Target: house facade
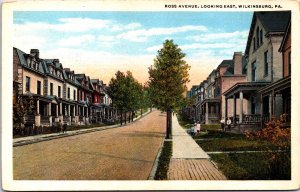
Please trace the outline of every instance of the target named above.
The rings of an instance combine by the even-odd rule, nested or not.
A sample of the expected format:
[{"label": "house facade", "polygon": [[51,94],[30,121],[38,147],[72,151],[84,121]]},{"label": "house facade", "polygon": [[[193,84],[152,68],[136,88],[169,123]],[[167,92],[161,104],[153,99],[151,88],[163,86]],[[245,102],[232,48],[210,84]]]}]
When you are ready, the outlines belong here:
[{"label": "house facade", "polygon": [[[35,49],[31,49],[30,53],[28,54],[16,48],[13,48],[13,75],[14,93],[13,102],[15,102],[16,104],[17,96],[27,100],[33,98],[33,110],[24,117],[24,121],[25,125],[42,126],[49,126],[61,124],[76,125],[90,124],[94,120],[94,122],[100,123],[109,118],[111,119],[115,117],[116,110],[109,106],[112,102],[104,90],[102,81],[97,80],[95,84],[89,77],[84,74],[77,74],[68,68],[64,68],[58,59],[41,59],[39,56],[39,50]],[[105,117],[105,108],[109,107],[107,114]],[[95,109],[103,113],[96,113]],[[105,96],[105,103],[102,101]]]},{"label": "house facade", "polygon": [[[280,12],[254,12],[248,38],[245,52],[245,56],[247,63],[245,67],[247,74],[247,82],[241,83],[237,83],[233,86],[223,93],[227,100],[232,99],[234,103],[238,102],[242,106],[238,111],[234,108],[234,112],[231,117],[236,124],[245,128],[256,127],[260,127],[259,124],[262,126],[265,122],[269,120],[272,114],[281,113],[282,109],[282,94],[278,94],[267,92],[263,96],[261,90],[262,90],[271,84],[283,78],[283,59],[282,54],[278,51],[281,45],[290,16],[290,12],[286,11]],[[275,105],[277,109],[274,111]],[[247,110],[243,110],[245,106]],[[224,110],[228,110],[228,106],[227,108]],[[235,119],[239,119],[236,122]]]}]

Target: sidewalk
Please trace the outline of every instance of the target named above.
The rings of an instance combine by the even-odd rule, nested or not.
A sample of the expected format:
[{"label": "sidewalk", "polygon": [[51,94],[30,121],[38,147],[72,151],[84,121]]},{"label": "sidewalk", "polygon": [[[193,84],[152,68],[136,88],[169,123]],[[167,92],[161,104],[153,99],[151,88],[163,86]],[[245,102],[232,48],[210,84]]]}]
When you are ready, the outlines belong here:
[{"label": "sidewalk", "polygon": [[[117,125],[114,125],[98,127],[83,129],[68,131],[64,133],[61,132],[57,133],[46,134],[42,134],[31,136],[17,138],[13,139],[13,147],[21,146],[24,145],[31,144],[44,141],[61,138],[75,135],[87,133],[104,130],[114,128],[121,127],[121,125],[119,124],[115,124]],[[150,110],[142,115],[135,118],[134,118],[133,122],[134,122],[144,117],[151,112],[155,110],[150,111]],[[123,123],[122,127],[128,125],[132,123],[127,123],[126,125],[124,124]]]},{"label": "sidewalk", "polygon": [[173,128],[172,126],[173,148],[173,152],[169,167],[168,176],[168,180],[226,180],[226,178],[216,167],[210,160],[210,158],[206,152],[193,140],[179,124],[176,116],[173,114],[172,119]]}]

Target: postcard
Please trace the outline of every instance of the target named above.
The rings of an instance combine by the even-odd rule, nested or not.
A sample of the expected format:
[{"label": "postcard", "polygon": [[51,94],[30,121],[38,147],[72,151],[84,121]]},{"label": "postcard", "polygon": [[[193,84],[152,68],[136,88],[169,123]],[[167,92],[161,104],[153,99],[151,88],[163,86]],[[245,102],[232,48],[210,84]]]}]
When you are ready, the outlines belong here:
[{"label": "postcard", "polygon": [[142,1],[134,0],[118,1],[7,1],[3,1],[2,62],[1,76],[2,110],[2,189],[12,191],[115,190],[298,190],[300,184],[299,151],[299,128],[299,67],[295,64],[300,61],[299,50],[299,2],[294,0],[284,1],[273,0],[248,2],[239,0],[211,1]]}]

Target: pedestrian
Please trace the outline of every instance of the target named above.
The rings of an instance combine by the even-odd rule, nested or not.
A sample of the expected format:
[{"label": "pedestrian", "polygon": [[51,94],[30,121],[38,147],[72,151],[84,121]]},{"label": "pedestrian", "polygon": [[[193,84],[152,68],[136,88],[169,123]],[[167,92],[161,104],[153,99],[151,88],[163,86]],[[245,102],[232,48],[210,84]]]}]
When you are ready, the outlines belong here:
[{"label": "pedestrian", "polygon": [[229,131],[231,131],[231,121],[229,117],[226,122],[227,126]]},{"label": "pedestrian", "polygon": [[196,127],[197,133],[200,133],[201,127],[201,125],[199,121],[197,121],[197,123]]},{"label": "pedestrian", "polygon": [[220,120],[222,130],[225,131],[225,119],[223,118],[222,117],[221,122]]},{"label": "pedestrian", "polygon": [[195,121],[193,129],[193,136],[195,136],[197,132],[197,123]]}]

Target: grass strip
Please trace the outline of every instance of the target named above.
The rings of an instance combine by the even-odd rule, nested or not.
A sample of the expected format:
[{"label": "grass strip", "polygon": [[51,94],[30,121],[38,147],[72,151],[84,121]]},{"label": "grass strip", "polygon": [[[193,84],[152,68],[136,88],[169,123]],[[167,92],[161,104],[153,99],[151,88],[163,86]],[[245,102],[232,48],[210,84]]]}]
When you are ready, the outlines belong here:
[{"label": "grass strip", "polygon": [[164,142],[161,154],[159,158],[159,160],[157,170],[154,179],[157,180],[166,180],[167,178],[167,174],[169,167],[169,165],[172,153],[172,141],[164,141]]}]

